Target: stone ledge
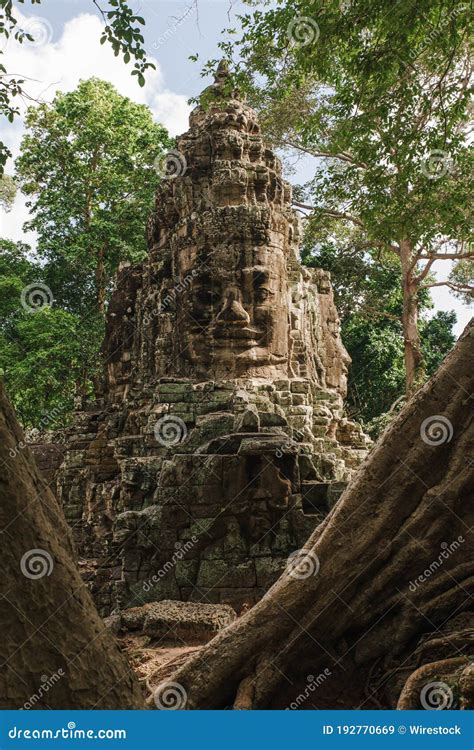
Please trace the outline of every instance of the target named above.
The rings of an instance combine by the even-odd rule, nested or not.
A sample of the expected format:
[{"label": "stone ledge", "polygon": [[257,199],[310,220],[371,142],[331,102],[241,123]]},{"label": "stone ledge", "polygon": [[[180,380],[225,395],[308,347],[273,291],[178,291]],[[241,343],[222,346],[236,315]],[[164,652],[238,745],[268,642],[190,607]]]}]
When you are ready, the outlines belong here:
[{"label": "stone ledge", "polygon": [[205,604],[168,600],[153,602],[116,613],[105,619],[105,623],[116,634],[122,634],[127,631],[140,633],[154,639],[158,639],[163,643],[183,644],[204,643],[212,639],[215,635],[233,622],[237,616],[233,608],[228,605],[216,604]]}]

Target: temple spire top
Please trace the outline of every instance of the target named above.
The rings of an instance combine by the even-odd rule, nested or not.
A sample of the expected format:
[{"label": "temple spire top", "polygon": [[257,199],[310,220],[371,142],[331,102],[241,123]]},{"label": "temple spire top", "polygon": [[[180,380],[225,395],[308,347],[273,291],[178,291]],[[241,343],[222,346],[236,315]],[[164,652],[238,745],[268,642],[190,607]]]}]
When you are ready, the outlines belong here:
[{"label": "temple spire top", "polygon": [[219,63],[215,74],[214,79],[216,85],[222,85],[226,83],[230,76],[229,65],[228,61],[224,57]]}]

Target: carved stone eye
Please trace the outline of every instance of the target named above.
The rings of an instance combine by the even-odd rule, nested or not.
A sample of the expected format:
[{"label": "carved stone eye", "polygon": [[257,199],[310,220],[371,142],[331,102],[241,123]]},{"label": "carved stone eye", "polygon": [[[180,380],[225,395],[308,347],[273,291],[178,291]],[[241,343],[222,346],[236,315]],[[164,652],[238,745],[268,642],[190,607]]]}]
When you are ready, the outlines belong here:
[{"label": "carved stone eye", "polygon": [[253,285],[255,289],[263,286],[268,280],[268,273],[261,270],[254,270],[253,275]]},{"label": "carved stone eye", "polygon": [[197,291],[195,295],[196,302],[201,305],[208,306],[216,304],[219,296],[214,290],[202,288]]},{"label": "carved stone eye", "polygon": [[264,287],[262,287],[257,290],[256,291],[256,296],[255,294],[256,300],[257,302],[262,303],[267,301],[273,297],[273,293],[268,289]]},{"label": "carved stone eye", "polygon": [[257,304],[261,304],[267,301],[273,297],[273,293],[266,285],[268,284],[269,274],[260,270],[255,272],[254,273],[253,280],[253,284],[255,300]]}]

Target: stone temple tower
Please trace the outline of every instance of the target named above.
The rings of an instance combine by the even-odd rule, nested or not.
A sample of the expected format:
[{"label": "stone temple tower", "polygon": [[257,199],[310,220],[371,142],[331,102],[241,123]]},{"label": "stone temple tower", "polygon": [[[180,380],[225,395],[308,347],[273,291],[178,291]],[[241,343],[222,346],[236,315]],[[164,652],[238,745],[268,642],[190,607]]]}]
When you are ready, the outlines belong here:
[{"label": "stone temple tower", "polygon": [[283,570],[289,555],[299,549],[337,500],[347,480],[367,451],[367,440],[358,426],[342,417],[349,358],[341,342],[329,276],[325,271],[302,268],[299,259],[300,224],[291,206],[291,187],[282,177],[280,161],[262,141],[255,112],[228,89],[227,70],[221,64],[214,84],[206,90],[205,104],[191,113],[189,130],[178,141],[156,195],[156,206],[147,228],[149,255],[142,264],[120,268],[109,310],[104,348],[105,368],[97,399],[80,410],[66,437],[65,457],[57,475],[58,494],[74,533],[81,565],[102,613],[152,600],[169,599],[230,603],[236,607],[257,601]]}]

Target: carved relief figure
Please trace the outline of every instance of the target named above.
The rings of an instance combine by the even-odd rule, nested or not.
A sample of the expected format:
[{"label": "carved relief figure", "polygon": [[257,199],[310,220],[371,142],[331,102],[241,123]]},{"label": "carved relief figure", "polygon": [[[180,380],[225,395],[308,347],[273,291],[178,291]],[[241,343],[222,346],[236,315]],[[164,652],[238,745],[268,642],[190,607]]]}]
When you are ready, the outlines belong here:
[{"label": "carved relief figure", "polygon": [[[336,501],[348,478],[366,454],[367,441],[360,428],[342,417],[349,357],[342,344],[329,275],[322,270],[302,268],[299,258],[300,224],[291,207],[291,186],[283,179],[280,161],[262,141],[255,112],[226,87],[226,71],[223,65],[209,91],[209,107],[198,106],[190,116],[190,130],[178,139],[175,158],[180,169],[175,179],[162,179],[157,191],[155,209],[148,225],[149,256],[142,264],[121,267],[109,311],[104,349],[105,366],[98,398],[79,413],[66,441],[64,462],[58,474],[58,493],[72,527],[81,563],[101,611],[163,598],[229,603],[237,608],[259,599],[282,571],[290,554],[300,547]],[[177,560],[176,549],[187,551]]]}]

